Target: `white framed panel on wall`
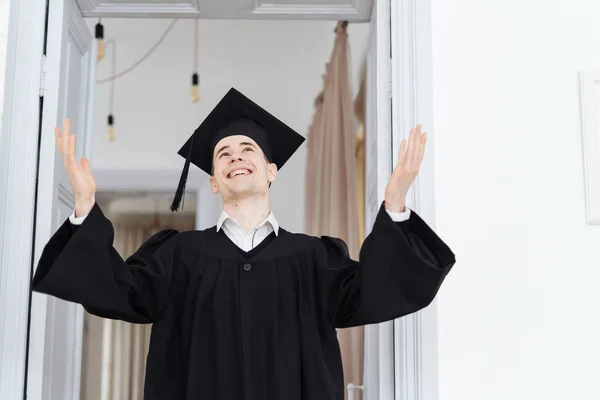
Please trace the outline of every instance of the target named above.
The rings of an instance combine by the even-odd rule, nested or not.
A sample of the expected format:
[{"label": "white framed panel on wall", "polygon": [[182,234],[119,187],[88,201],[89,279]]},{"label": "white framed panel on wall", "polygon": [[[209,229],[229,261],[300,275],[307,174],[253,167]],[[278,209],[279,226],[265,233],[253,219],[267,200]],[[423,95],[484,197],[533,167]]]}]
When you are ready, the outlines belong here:
[{"label": "white framed panel on wall", "polygon": [[[434,216],[433,135],[432,68],[431,43],[430,0],[398,0],[391,3],[391,70],[392,92],[392,140],[395,155],[403,138],[407,138],[411,128],[421,124],[428,137],[425,157],[422,163],[419,174],[407,196],[407,206],[418,213],[434,229]],[[435,299],[427,308],[394,321],[394,340],[395,400],[438,400],[437,310]]]},{"label": "white framed panel on wall", "polygon": [[581,107],[582,129],[582,139],[584,166],[586,209],[586,220],[588,224],[600,224],[600,70],[586,70],[580,72]]}]

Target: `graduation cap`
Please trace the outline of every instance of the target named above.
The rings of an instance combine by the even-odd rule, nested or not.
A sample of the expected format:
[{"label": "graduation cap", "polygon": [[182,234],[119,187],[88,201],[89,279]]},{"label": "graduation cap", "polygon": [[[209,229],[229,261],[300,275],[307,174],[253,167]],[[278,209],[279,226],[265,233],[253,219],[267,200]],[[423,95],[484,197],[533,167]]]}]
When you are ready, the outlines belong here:
[{"label": "graduation cap", "polygon": [[214,148],[219,141],[226,137],[234,135],[246,135],[256,142],[270,162],[276,164],[279,171],[303,142],[306,139],[244,95],[232,87],[181,148],[177,153],[186,159],[186,160],[173,202],[171,206],[171,211],[177,211],[184,194],[190,162],[210,175],[212,174]]}]

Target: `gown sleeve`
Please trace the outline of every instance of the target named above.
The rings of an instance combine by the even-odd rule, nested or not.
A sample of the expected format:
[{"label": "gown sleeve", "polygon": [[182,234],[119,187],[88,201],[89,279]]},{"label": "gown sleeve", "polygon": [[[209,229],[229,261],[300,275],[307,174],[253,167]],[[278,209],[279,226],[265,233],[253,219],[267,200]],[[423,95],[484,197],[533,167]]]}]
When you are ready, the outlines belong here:
[{"label": "gown sleeve", "polygon": [[317,253],[317,267],[321,299],[328,317],[336,328],[344,328],[392,320],[417,311],[429,305],[435,297],[441,284],[455,262],[455,257],[452,251],[422,219],[412,209],[409,220],[395,223],[387,213],[382,204],[371,232],[366,238],[361,248],[358,262],[349,257],[346,243],[340,239],[326,236],[321,237],[322,248]]},{"label": "gown sleeve", "polygon": [[105,318],[118,319],[134,323],[151,323],[158,319],[168,300],[170,283],[174,266],[177,262],[177,230],[164,230],[157,233],[140,246],[136,252],[125,260],[119,254],[113,246],[114,230],[112,223],[105,217],[98,205],[95,205],[83,223],[77,227],[66,220],[51,238],[44,248],[32,281],[32,290],[72,302],[79,303],[90,313]]}]

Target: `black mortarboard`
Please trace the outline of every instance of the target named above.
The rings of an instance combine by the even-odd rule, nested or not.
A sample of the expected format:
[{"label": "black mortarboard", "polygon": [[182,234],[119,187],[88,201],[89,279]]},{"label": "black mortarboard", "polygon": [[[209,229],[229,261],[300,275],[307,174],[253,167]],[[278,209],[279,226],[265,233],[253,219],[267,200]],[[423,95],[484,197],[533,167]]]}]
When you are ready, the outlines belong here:
[{"label": "black mortarboard", "polygon": [[172,212],[178,209],[184,193],[190,162],[197,166],[210,175],[212,171],[213,152],[216,145],[223,138],[233,135],[244,135],[250,137],[259,145],[269,161],[277,165],[278,169],[282,167],[304,141],[304,137],[299,134],[234,88],[231,88],[201,124],[178,152],[186,160],[175,196],[171,208]]}]

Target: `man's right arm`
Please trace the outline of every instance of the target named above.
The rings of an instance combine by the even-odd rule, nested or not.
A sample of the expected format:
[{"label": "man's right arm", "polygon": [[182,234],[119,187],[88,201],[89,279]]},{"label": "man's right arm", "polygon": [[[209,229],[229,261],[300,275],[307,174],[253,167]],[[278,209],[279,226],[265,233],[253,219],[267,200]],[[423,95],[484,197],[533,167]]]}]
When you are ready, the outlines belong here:
[{"label": "man's right arm", "polygon": [[71,302],[81,304],[89,313],[105,318],[113,318],[135,323],[154,323],[168,303],[173,273],[178,257],[178,236],[175,230],[162,230],[147,240],[134,252],[124,259],[113,246],[114,236],[114,226],[97,205],[85,215],[75,211],[69,219],[85,219],[85,224],[73,226],[70,221],[65,221],[53,235],[44,247],[32,280],[31,287],[33,291],[49,295]]},{"label": "man's right arm", "polygon": [[87,311],[101,317],[125,320],[129,322],[146,323],[154,322],[168,302],[178,240],[177,232],[173,230],[162,230],[144,242],[136,252],[124,260],[112,245],[114,240],[114,228],[95,202],[96,183],[92,174],[89,160],[82,158],[79,164],[76,158],[76,136],[70,133],[70,123],[67,118],[62,132],[55,128],[57,147],[63,158],[64,167],[72,186],[75,206],[73,212],[52,236],[43,250],[31,283],[31,290],[83,305]]}]

